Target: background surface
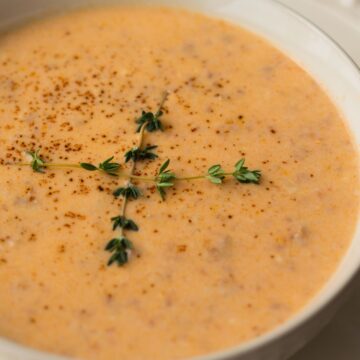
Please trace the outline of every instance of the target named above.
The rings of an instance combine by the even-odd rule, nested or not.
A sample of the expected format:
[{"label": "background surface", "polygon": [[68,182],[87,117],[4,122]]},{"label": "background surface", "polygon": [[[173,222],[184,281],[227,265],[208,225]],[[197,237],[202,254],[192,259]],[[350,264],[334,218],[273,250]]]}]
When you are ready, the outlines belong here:
[{"label": "background surface", "polygon": [[[310,343],[302,350],[289,360],[360,360],[360,276],[358,276],[353,294],[326,328]],[[300,13],[310,20],[336,40],[360,66],[360,0],[278,0],[281,2]]]}]

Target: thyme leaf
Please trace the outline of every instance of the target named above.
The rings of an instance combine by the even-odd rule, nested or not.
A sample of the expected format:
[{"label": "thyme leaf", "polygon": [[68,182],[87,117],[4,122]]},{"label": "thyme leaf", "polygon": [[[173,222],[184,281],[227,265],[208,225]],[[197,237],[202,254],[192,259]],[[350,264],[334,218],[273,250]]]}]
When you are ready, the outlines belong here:
[{"label": "thyme leaf", "polygon": [[163,125],[161,119],[164,113],[163,110],[163,106],[169,94],[168,92],[164,92],[163,96],[158,109],[156,112],[157,113],[142,111],[142,115],[135,121],[138,125],[136,132],[140,132],[143,126],[145,126],[146,131],[151,132],[159,131],[163,131],[164,130]]},{"label": "thyme leaf", "polygon": [[113,162],[111,161],[114,159],[114,155],[103,162],[99,164],[99,169],[111,176],[117,176],[118,174],[118,172],[121,166],[119,163]]},{"label": "thyme leaf", "polygon": [[225,172],[222,168],[221,165],[214,165],[208,169],[208,175],[205,177],[209,180],[214,184],[218,184],[216,185],[222,184],[222,183],[225,178]]},{"label": "thyme leaf", "polygon": [[98,169],[95,165],[88,163],[80,163],[80,166],[84,169],[88,171],[97,171]]},{"label": "thyme leaf", "polygon": [[109,260],[108,262],[108,266],[110,266],[115,263],[119,264],[118,265],[118,266],[122,266],[126,264],[129,260],[129,256],[132,249],[133,249],[133,245],[131,241],[122,235],[121,237],[117,238],[115,238],[109,241],[105,248],[105,250],[113,254],[112,255]]},{"label": "thyme leaf", "polygon": [[121,196],[125,198],[126,199],[131,199],[135,200],[139,198],[141,195],[142,194],[139,188],[131,184],[128,184],[128,185],[124,187],[120,187],[116,189],[113,193],[113,194],[116,198]]},{"label": "thyme leaf", "polygon": [[156,187],[163,201],[165,200],[166,196],[166,188],[169,188],[174,186],[174,182],[171,181],[176,179],[176,175],[171,171],[168,169],[169,163],[170,165],[170,161],[168,158],[161,166],[157,175],[156,176]]},{"label": "thyme leaf", "polygon": [[112,223],[113,221],[113,230],[117,230],[115,229],[120,228],[127,230],[138,231],[139,229],[137,225],[133,220],[129,219],[128,219],[124,216],[118,216],[111,218]]},{"label": "thyme leaf", "polygon": [[250,170],[246,167],[244,166],[245,162],[245,159],[240,159],[235,165],[235,170],[233,173],[234,178],[237,180],[241,183],[248,184],[248,183],[259,184],[261,179],[262,174],[260,170]]},{"label": "thyme leaf", "polygon": [[163,110],[162,112],[161,110],[156,113],[142,111],[142,115],[135,121],[138,125],[136,132],[138,132],[138,134],[145,123],[146,125],[146,129],[148,132],[163,131],[163,125],[161,121],[161,118],[163,114]]},{"label": "thyme leaf", "polygon": [[45,161],[40,157],[39,152],[40,154],[40,149],[39,149],[35,151],[27,151],[26,153],[31,156],[32,160],[30,164],[30,165],[34,172],[43,173],[45,172]]},{"label": "thyme leaf", "polygon": [[125,153],[125,161],[126,163],[130,161],[131,160],[135,161],[139,161],[149,159],[147,160],[152,160],[157,159],[158,155],[151,151],[157,148],[157,146],[155,145],[148,145],[150,146],[146,146],[143,150],[137,147],[132,148],[132,149]]}]

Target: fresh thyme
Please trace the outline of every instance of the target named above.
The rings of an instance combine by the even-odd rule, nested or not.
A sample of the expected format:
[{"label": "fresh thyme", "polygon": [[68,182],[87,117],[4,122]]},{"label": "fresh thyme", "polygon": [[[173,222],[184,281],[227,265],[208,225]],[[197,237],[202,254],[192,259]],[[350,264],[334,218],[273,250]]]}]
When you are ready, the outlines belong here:
[{"label": "fresh thyme", "polygon": [[221,165],[214,165],[208,169],[208,175],[205,177],[213,183],[219,185],[217,184],[222,184],[222,183],[225,178],[225,173],[223,169],[222,170]]},{"label": "fresh thyme", "polygon": [[129,182],[126,186],[117,188],[117,189],[113,191],[113,195],[117,198],[121,196],[125,199],[131,199],[135,200],[139,198],[141,195],[142,194],[140,189],[132,184],[130,183]]},{"label": "fresh thyme", "polygon": [[[109,175],[116,177],[130,179],[136,181],[153,182],[157,187],[164,188],[174,186],[174,182],[185,181],[192,181],[206,179],[215,184],[218,185],[222,184],[226,177],[234,177],[238,182],[246,184],[259,184],[261,180],[261,170],[250,170],[245,165],[245,159],[241,159],[235,164],[235,168],[233,172],[225,172],[220,165],[211,166],[205,174],[194,176],[184,177],[180,177],[168,169],[170,160],[167,160],[160,168],[158,174],[154,177],[147,177],[134,175],[130,173],[120,172],[120,170],[114,171],[106,167],[103,169],[92,164],[88,163],[81,163],[77,164],[67,163],[59,164],[51,163],[47,163],[37,155],[37,162],[34,168],[33,162],[21,164],[16,164],[16,166],[31,166],[36,172],[43,172],[45,168],[82,168],[88,171],[101,171]],[[115,197],[121,196],[132,199],[138,199],[142,194],[140,189],[131,183],[112,191]],[[37,164],[42,164],[41,166]]]},{"label": "fresh thyme", "polygon": [[126,230],[138,231],[139,229],[137,225],[133,220],[129,219],[128,219],[124,216],[118,216],[111,218],[112,223],[113,221],[113,230],[115,230],[118,228],[122,228]]},{"label": "fresh thyme", "polygon": [[161,121],[161,117],[162,117],[164,113],[163,110],[163,106],[166,100],[167,100],[168,94],[169,93],[165,92],[161,101],[158,109],[156,113],[149,112],[143,111],[141,117],[136,120],[136,122],[138,126],[136,131],[139,133],[145,125],[146,131],[150,132],[161,131],[163,131],[164,130],[163,125]]},{"label": "fresh thyme", "polygon": [[154,160],[159,157],[158,156],[158,155],[151,151],[157,148],[157,146],[155,145],[150,145],[152,146],[147,146],[143,149],[141,149],[137,147],[132,148],[132,149],[125,153],[125,161],[126,163],[130,161],[131,160],[136,161],[147,160]]},{"label": "fresh thyme", "polygon": [[161,111],[154,114],[150,112],[147,112],[143,111],[141,117],[136,121],[138,125],[137,132],[140,132],[141,129],[144,124],[146,124],[146,129],[148,132],[152,132],[160,130],[163,131],[163,127],[162,123],[160,119],[163,114],[163,112]]},{"label": "fresh thyme", "polygon": [[[108,265],[115,263],[121,266],[128,262],[129,256],[133,248],[132,242],[127,238],[125,236],[125,230],[138,231],[138,227],[133,220],[126,218],[126,212],[128,201],[138,199],[141,195],[141,190],[131,182],[136,166],[136,161],[149,160],[155,160],[158,156],[152,150],[156,149],[157,145],[150,145],[143,148],[144,135],[145,131],[152,132],[159,130],[163,131],[163,126],[160,120],[160,118],[163,114],[162,108],[168,96],[167,92],[164,94],[157,112],[154,114],[150,112],[142,112],[142,116],[136,120],[138,127],[136,132],[139,133],[138,145],[125,153],[125,162],[132,161],[132,167],[125,185],[116,189],[112,194],[116,197],[123,196],[123,204],[120,216],[112,217],[113,225],[113,231],[120,227],[120,238],[112,239],[104,249],[112,253]],[[109,158],[110,162],[113,158]],[[116,170],[119,170],[119,166]]]},{"label": "fresh thyme", "polygon": [[244,166],[245,162],[245,159],[241,159],[240,161],[236,163],[235,167],[235,171],[233,172],[233,176],[241,183],[250,183],[259,184],[261,177],[261,171],[259,170],[250,171],[248,168]]},{"label": "fresh thyme", "polygon": [[111,161],[115,158],[113,156],[100,163],[98,167],[92,164],[88,163],[79,163],[80,167],[88,171],[101,171],[111,176],[117,176],[121,166],[119,163],[113,162]]},{"label": "fresh thyme", "polygon": [[120,164],[112,161],[114,158],[115,157],[111,157],[99,164],[99,169],[111,176],[117,176],[117,172],[118,172],[120,168]]},{"label": "fresh thyme", "polygon": [[98,169],[98,167],[92,164],[88,163],[80,163],[79,166],[88,171],[97,171]]},{"label": "fresh thyme", "polygon": [[124,155],[125,159],[125,163],[133,162],[129,172],[124,171],[120,163],[114,161],[114,155],[108,158],[97,166],[91,163],[82,162],[77,164],[56,163],[46,162],[40,155],[40,150],[26,152],[31,158],[31,163],[14,164],[18,166],[31,166],[34,172],[44,173],[46,168],[77,168],[92,172],[98,171],[110,176],[125,179],[125,183],[112,192],[115,198],[123,197],[122,206],[120,210],[120,214],[111,218],[112,226],[112,231],[119,231],[119,236],[110,240],[105,247],[105,250],[111,253],[108,263],[109,266],[115,263],[121,266],[125,265],[129,260],[134,247],[131,241],[126,235],[127,230],[135,232],[139,230],[139,226],[131,219],[126,216],[127,205],[129,201],[138,199],[142,195],[142,191],[132,183],[141,181],[153,183],[164,202],[166,198],[166,190],[175,186],[176,182],[183,181],[191,181],[205,179],[216,185],[221,185],[227,177],[233,177],[239,182],[245,184],[260,184],[262,174],[260,170],[250,170],[245,165],[245,159],[243,158],[236,163],[233,171],[227,172],[218,164],[210,167],[205,174],[184,177],[178,176],[169,168],[170,160],[166,160],[160,167],[157,173],[154,177],[146,177],[134,174],[137,161],[154,160],[159,157],[154,151],[158,146],[152,145],[143,146],[145,131],[151,133],[157,131],[163,131],[164,127],[161,119],[164,113],[163,107],[169,93],[165,93],[161,101],[158,109],[155,113],[143,111],[141,117],[136,119],[138,138],[138,145],[128,150]]},{"label": "fresh thyme", "polygon": [[155,178],[156,183],[156,187],[163,201],[164,200],[165,200],[166,193],[165,189],[174,186],[174,184],[173,180],[177,179],[176,178],[176,175],[168,169],[169,163],[170,165],[170,161],[168,158],[168,160],[164,162],[160,168],[158,173],[156,177]]},{"label": "fresh thyme", "polygon": [[45,161],[41,158],[39,154],[40,152],[39,148],[38,150],[31,152],[33,151],[29,151],[25,152],[32,158],[32,160],[30,164],[31,167],[34,171],[35,172],[43,173],[45,168]]},{"label": "fresh thyme", "polygon": [[114,263],[116,263],[120,266],[122,266],[126,264],[129,260],[129,253],[132,249],[133,251],[133,246],[132,242],[127,239],[126,237],[122,236],[119,238],[115,238],[113,239],[106,245],[105,250],[110,252],[112,254],[108,262],[108,266],[110,266]]}]

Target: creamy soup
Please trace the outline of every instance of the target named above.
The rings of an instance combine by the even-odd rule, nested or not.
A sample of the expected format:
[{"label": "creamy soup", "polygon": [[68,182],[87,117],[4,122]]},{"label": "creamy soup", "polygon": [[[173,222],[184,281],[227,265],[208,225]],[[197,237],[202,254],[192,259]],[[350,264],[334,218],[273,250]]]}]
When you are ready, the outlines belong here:
[{"label": "creamy soup", "polygon": [[[328,280],[348,247],[357,220],[358,206],[357,153],[341,116],[321,87],[299,66],[264,40],[238,27],[199,15],[171,9],[121,7],[80,11],[35,22],[3,35],[0,43],[0,335],[25,345],[50,352],[85,359],[182,359],[234,346],[265,333],[287,320],[307,304]],[[135,175],[154,176],[165,159],[171,159],[169,169],[184,177],[206,173],[210,165],[221,164],[226,171],[231,171],[238,160],[245,157],[248,168],[262,170],[261,184],[243,184],[229,177],[219,186],[207,180],[177,181],[167,192],[166,200],[162,202],[151,182],[135,182],[144,196],[128,202],[126,216],[136,221],[140,231],[125,231],[134,247],[125,266],[106,266],[110,253],[103,249],[108,241],[120,232],[112,230],[111,217],[118,216],[124,200],[114,198],[111,192],[127,180],[75,168],[46,168],[42,174],[17,164],[31,161],[25,152],[40,149],[43,160],[59,163],[97,163],[111,157],[124,164],[124,153],[137,143],[136,122],[142,110],[155,112],[165,90],[169,92],[162,118],[164,132],[144,132],[144,145],[157,145],[158,159],[136,162]],[[130,172],[131,162],[121,167],[123,172]]]}]

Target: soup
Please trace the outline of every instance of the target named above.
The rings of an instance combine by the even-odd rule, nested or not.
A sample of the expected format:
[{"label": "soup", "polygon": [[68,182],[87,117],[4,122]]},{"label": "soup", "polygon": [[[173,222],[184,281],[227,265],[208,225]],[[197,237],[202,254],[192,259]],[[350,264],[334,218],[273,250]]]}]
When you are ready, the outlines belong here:
[{"label": "soup", "polygon": [[[0,335],[25,345],[57,354],[85,359],[183,359],[233,346],[270,331],[302,309],[327,282],[349,245],[358,215],[358,174],[357,153],[341,115],[321,87],[298,65],[263,39],[241,28],[197,14],[162,8],[117,7],[83,10],[33,22],[3,35],[0,44]],[[164,200],[156,194],[156,185],[166,193]],[[171,163],[159,169],[168,158]],[[126,177],[133,174],[130,185]]]}]

